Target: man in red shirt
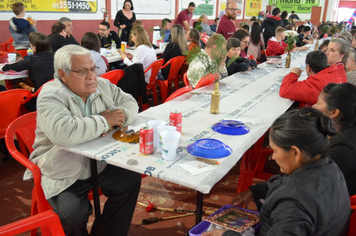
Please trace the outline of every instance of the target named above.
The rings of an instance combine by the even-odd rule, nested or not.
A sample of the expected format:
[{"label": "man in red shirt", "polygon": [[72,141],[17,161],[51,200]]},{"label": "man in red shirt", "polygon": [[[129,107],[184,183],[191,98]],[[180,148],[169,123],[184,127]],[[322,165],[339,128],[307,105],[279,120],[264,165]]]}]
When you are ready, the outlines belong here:
[{"label": "man in red shirt", "polygon": [[228,2],[226,6],[226,10],[225,15],[222,16],[218,25],[217,32],[217,33],[221,34],[227,39],[231,37],[236,30],[235,23],[234,25],[234,21],[236,18],[238,9],[237,4],[236,2]]},{"label": "man in red shirt", "polygon": [[325,86],[330,83],[343,83],[342,79],[339,75],[337,65],[328,66],[327,58],[325,53],[321,51],[314,51],[307,54],[305,64],[306,62],[306,70],[308,77],[305,81],[297,81],[302,71],[298,68],[292,68],[290,73],[284,77],[281,86],[279,94],[281,97],[290,99],[296,101],[300,102],[299,107],[307,106],[311,106],[316,103],[319,95]]},{"label": "man in red shirt", "polygon": [[195,8],[195,4],[194,2],[190,2],[187,9],[183,10],[179,13],[175,22],[175,24],[179,24],[183,26],[186,30],[189,30],[190,28],[190,24],[193,14]]}]

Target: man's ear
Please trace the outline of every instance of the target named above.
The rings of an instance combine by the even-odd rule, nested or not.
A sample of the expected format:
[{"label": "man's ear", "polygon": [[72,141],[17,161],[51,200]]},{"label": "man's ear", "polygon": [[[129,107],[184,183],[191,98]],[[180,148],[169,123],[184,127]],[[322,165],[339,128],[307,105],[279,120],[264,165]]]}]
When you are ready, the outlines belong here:
[{"label": "man's ear", "polygon": [[63,83],[66,83],[67,82],[67,78],[68,76],[64,70],[60,69],[58,69],[58,73],[59,77]]}]

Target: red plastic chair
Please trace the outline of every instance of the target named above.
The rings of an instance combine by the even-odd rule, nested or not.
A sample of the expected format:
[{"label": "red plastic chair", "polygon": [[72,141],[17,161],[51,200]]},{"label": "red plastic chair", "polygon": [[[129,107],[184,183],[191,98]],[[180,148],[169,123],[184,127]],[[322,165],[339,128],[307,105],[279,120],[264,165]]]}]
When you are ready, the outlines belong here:
[{"label": "red plastic chair", "polygon": [[199,80],[195,87],[195,89],[197,89],[213,83],[214,83],[215,79],[214,75],[213,74],[209,74],[205,76]]},{"label": "red plastic chair", "polygon": [[110,80],[112,84],[118,85],[117,84],[119,81],[124,75],[124,70],[118,69],[114,70],[113,70],[106,73],[100,76],[100,77]]},{"label": "red plastic chair", "polygon": [[[39,167],[28,159],[29,155],[33,150],[33,144],[35,139],[36,119],[37,112],[33,112],[22,116],[17,119],[10,124],[6,132],[5,140],[9,153],[18,161],[32,172],[33,176],[34,183],[34,187],[32,193],[31,214],[32,216],[52,209],[52,208],[46,199],[41,185],[41,173]],[[18,151],[15,145],[14,140],[14,135],[16,135],[21,151],[22,152]],[[42,229],[42,235],[50,235],[48,229]],[[31,236],[35,236],[37,234],[37,230],[31,230]]]},{"label": "red plastic chair", "polygon": [[0,139],[4,138],[6,130],[10,123],[14,121],[20,114],[21,116],[21,105],[25,104],[27,102],[31,99],[31,92],[27,90],[23,89],[16,89],[12,90],[0,92],[0,112],[1,116],[0,129]]},{"label": "red plastic chair", "polygon": [[186,86],[190,86],[190,83],[187,77],[187,73],[184,73],[183,80],[183,81],[185,85]]},{"label": "red plastic chair", "polygon": [[13,45],[13,41],[14,41],[12,37],[11,36],[9,40],[5,42],[0,44],[0,51],[5,51],[9,53],[13,53],[15,50],[14,46]]},{"label": "red plastic chair", "polygon": [[176,91],[173,93],[166,99],[164,103],[165,103],[174,99],[175,98],[180,96],[193,90],[192,87],[188,86],[181,88]]},{"label": "red plastic chair", "polygon": [[[36,91],[36,92],[32,94],[32,98],[37,97],[38,97],[38,96],[44,85],[44,84]],[[50,82],[54,81],[54,79],[50,80],[45,83],[46,84]]]},{"label": "red plastic chair", "polygon": [[0,63],[3,63],[8,62],[8,54],[7,56],[8,52],[4,51],[0,51]]},{"label": "red plastic chair", "polygon": [[157,99],[156,82],[157,75],[159,71],[165,60],[163,59],[159,59],[151,64],[144,72],[145,73],[147,73],[150,69],[151,71],[151,75],[149,81],[146,88],[147,88],[147,91],[150,90],[152,91],[154,102],[155,105],[158,105]]},{"label": "red plastic chair", "polygon": [[18,50],[13,53],[19,53],[22,57],[23,58],[27,57],[28,56],[27,51],[27,49],[23,49],[25,50]]},{"label": "red plastic chair", "polygon": [[10,236],[17,235],[21,233],[39,228],[39,227],[48,229],[52,236],[65,236],[60,220],[57,214],[52,211],[48,211],[29,217],[7,225],[0,227],[0,236]]},{"label": "red plastic chair", "polygon": [[352,209],[354,210],[352,214],[351,213],[349,228],[348,236],[355,236],[356,234],[356,195],[354,195],[350,197],[351,206],[351,210]]},{"label": "red plastic chair", "polygon": [[107,70],[106,70],[108,73],[110,65],[109,64],[108,60],[105,56],[101,55],[101,57],[104,61],[107,67]]},{"label": "red plastic chair", "polygon": [[273,150],[268,148],[263,148],[263,143],[265,136],[264,134],[254,145],[251,149],[247,150],[244,154],[240,166],[240,172],[238,182],[237,191],[235,192],[239,193],[248,189],[252,184],[253,178],[257,178],[267,180],[274,174],[267,173],[263,171],[266,159],[269,155],[273,154]]},{"label": "red plastic chair", "polygon": [[171,65],[169,73],[167,80],[164,81],[160,80],[156,80],[156,84],[159,86],[162,99],[163,103],[167,98],[171,88],[172,83],[176,84],[175,85],[175,89],[178,90],[178,74],[182,66],[185,61],[185,56],[177,56],[168,61],[165,65],[160,68],[162,69],[170,65]]}]

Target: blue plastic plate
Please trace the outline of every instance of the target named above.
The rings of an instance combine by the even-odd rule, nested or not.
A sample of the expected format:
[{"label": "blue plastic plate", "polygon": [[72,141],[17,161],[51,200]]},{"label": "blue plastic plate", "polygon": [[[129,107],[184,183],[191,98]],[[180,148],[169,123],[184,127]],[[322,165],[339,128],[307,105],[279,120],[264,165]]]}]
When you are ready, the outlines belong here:
[{"label": "blue plastic plate", "polygon": [[244,124],[244,123],[234,120],[222,120],[212,126],[212,129],[216,132],[223,134],[230,135],[243,135],[249,133],[250,131]]},{"label": "blue plastic plate", "polygon": [[221,158],[229,156],[232,152],[232,149],[221,141],[214,139],[201,139],[194,142],[194,143],[187,146],[187,151],[194,156],[206,158],[213,159]]}]

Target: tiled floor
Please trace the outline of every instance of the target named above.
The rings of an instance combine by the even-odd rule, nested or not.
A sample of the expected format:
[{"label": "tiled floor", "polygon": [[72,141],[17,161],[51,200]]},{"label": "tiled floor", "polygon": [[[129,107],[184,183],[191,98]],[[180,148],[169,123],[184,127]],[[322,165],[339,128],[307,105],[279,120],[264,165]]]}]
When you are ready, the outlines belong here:
[{"label": "tiled floor", "polygon": [[[4,225],[30,216],[30,211],[32,182],[22,180],[24,169],[15,159],[8,162],[0,162],[0,225]],[[151,177],[147,177],[142,180],[141,190],[139,196],[138,201],[146,204],[150,201],[157,207],[185,209],[189,209],[194,210],[196,206],[196,191],[174,184]],[[184,235],[195,223],[195,215],[176,219],[172,219],[163,221],[149,225],[136,225],[145,218],[155,217],[159,218],[179,215],[179,213],[173,213],[159,210],[152,212],[146,212],[144,207],[137,203],[129,235],[132,236],[164,236],[168,235],[173,236]],[[215,185],[210,194],[204,195],[204,211],[215,211],[226,204],[230,204],[234,197],[237,185],[239,169],[239,165],[235,165],[232,169],[219,183]],[[89,229],[93,221],[94,216],[91,216],[88,225]],[[103,206],[105,201],[105,197],[101,195],[101,206]],[[25,233],[24,235],[29,235],[29,233]]]}]

